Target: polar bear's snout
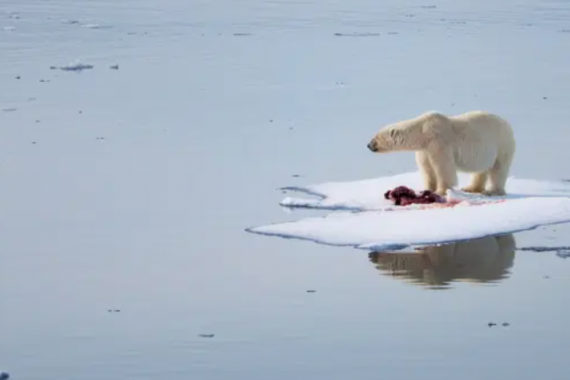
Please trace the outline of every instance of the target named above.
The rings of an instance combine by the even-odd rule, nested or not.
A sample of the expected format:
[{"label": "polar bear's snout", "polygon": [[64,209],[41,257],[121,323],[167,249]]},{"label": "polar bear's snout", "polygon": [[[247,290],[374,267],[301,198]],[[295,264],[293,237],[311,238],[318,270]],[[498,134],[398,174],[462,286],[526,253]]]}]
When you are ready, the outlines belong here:
[{"label": "polar bear's snout", "polygon": [[375,152],[377,151],[377,144],[375,139],[372,139],[368,144],[367,146],[370,151]]}]

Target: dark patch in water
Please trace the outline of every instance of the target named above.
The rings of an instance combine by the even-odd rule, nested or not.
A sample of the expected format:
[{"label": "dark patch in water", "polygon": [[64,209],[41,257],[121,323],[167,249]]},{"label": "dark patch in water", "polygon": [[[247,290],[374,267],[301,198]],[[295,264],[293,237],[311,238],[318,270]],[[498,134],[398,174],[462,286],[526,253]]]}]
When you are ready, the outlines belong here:
[{"label": "dark patch in water", "polygon": [[[491,327],[498,326],[498,323],[493,322],[489,322],[487,325],[489,326],[487,327]],[[506,322],[505,322],[501,323],[502,328],[503,327],[507,327],[510,326],[510,323]]]},{"label": "dark patch in water", "polygon": [[78,65],[68,66],[64,66],[60,67],[60,70],[67,71],[74,71],[78,72],[89,69],[93,69],[94,67],[93,65],[85,64],[80,64]]},{"label": "dark patch in water", "polygon": [[202,338],[212,338],[216,335],[214,334],[199,334],[198,336]]},{"label": "dark patch in water", "polygon": [[357,32],[353,33],[337,33],[339,32],[335,33],[334,32],[334,36],[343,37],[373,37],[380,36],[380,33],[361,32],[362,33]]},{"label": "dark patch in water", "polygon": [[556,256],[566,259],[566,258],[570,258],[570,246],[547,247],[545,246],[532,246],[528,247],[523,247],[516,249],[520,251],[543,252],[555,252]]},{"label": "dark patch in water", "polygon": [[517,248],[517,250],[522,251],[543,252],[550,252],[569,251],[570,253],[570,246],[549,247],[543,246],[528,246],[530,247],[525,247]]}]

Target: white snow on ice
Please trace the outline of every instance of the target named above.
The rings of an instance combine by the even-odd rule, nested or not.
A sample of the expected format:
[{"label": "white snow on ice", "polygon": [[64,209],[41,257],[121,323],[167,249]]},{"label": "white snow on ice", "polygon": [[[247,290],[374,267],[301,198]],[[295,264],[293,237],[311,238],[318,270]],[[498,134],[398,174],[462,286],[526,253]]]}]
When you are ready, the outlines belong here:
[{"label": "white snow on ice", "polygon": [[[296,191],[313,195],[319,198],[310,198],[286,197],[279,203],[283,206],[323,209],[372,210],[384,209],[392,206],[391,202],[384,199],[383,194],[388,190],[403,185],[421,191],[423,188],[419,172],[411,172],[392,176],[345,182],[331,182],[301,187],[284,187],[283,190]],[[542,181],[530,179],[520,179],[512,177],[508,179],[506,187],[509,194],[505,197],[493,197],[496,199],[530,197],[570,197],[570,182],[554,181]],[[466,185],[469,180],[469,175],[460,173],[459,178],[460,187]],[[458,196],[455,192],[453,195]]]},{"label": "white snow on ice", "polygon": [[[489,197],[473,196],[457,191],[449,191],[448,198],[456,200],[469,199],[452,207],[416,205],[405,207],[396,207],[382,197],[385,191],[400,185],[405,185],[419,189],[421,185],[419,173],[406,173],[396,176],[350,182],[327,183],[305,187],[285,188],[315,195],[320,199],[285,198],[280,204],[285,205],[321,209],[339,209],[343,210],[321,217],[306,218],[296,221],[251,228],[247,231],[260,234],[302,239],[331,245],[350,246],[365,249],[396,249],[408,247],[443,243],[531,229],[541,225],[570,222],[570,183],[510,178],[507,185],[509,195],[504,197]],[[467,176],[461,176],[461,182],[467,181]]]}]

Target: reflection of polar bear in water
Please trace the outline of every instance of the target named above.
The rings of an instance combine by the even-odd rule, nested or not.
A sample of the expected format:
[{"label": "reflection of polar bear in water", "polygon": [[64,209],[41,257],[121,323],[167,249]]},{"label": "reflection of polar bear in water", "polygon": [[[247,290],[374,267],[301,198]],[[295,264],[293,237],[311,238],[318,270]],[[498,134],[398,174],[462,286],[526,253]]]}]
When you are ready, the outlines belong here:
[{"label": "reflection of polar bear in water", "polygon": [[455,280],[470,280],[478,282],[496,281],[505,278],[508,274],[508,269],[513,265],[515,246],[515,241],[512,234],[507,235],[486,237],[437,246],[426,247],[412,253],[373,252],[369,254],[370,261],[374,263],[380,271],[408,279],[421,284],[431,286],[444,286]]},{"label": "reflection of polar bear in water", "polygon": [[[461,115],[448,117],[434,112],[424,114],[414,119],[399,122],[382,128],[368,144],[368,148],[375,152],[385,152],[403,150],[416,151],[416,160],[423,177],[426,189],[445,195],[447,189],[454,187],[457,183],[457,170],[473,173],[471,184],[462,190],[470,192],[483,192],[490,195],[505,195],[504,188],[515,149],[515,143],[512,129],[506,121],[497,116],[481,111],[473,111]],[[490,185],[486,191],[487,180]]]}]

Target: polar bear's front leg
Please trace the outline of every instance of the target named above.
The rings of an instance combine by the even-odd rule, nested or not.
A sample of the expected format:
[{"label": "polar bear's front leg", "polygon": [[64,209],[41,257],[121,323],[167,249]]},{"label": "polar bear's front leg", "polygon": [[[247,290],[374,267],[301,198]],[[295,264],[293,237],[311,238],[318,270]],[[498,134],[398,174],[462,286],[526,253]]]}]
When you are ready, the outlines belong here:
[{"label": "polar bear's front leg", "polygon": [[438,149],[434,149],[428,153],[431,165],[435,173],[437,185],[436,188],[436,193],[445,197],[447,189],[453,188],[457,183],[457,176],[456,167],[452,150],[448,148],[440,148]]},{"label": "polar bear's front leg", "polygon": [[424,184],[426,190],[435,191],[437,186],[436,175],[432,167],[428,156],[426,152],[420,151],[416,151],[416,162],[420,171]]}]

